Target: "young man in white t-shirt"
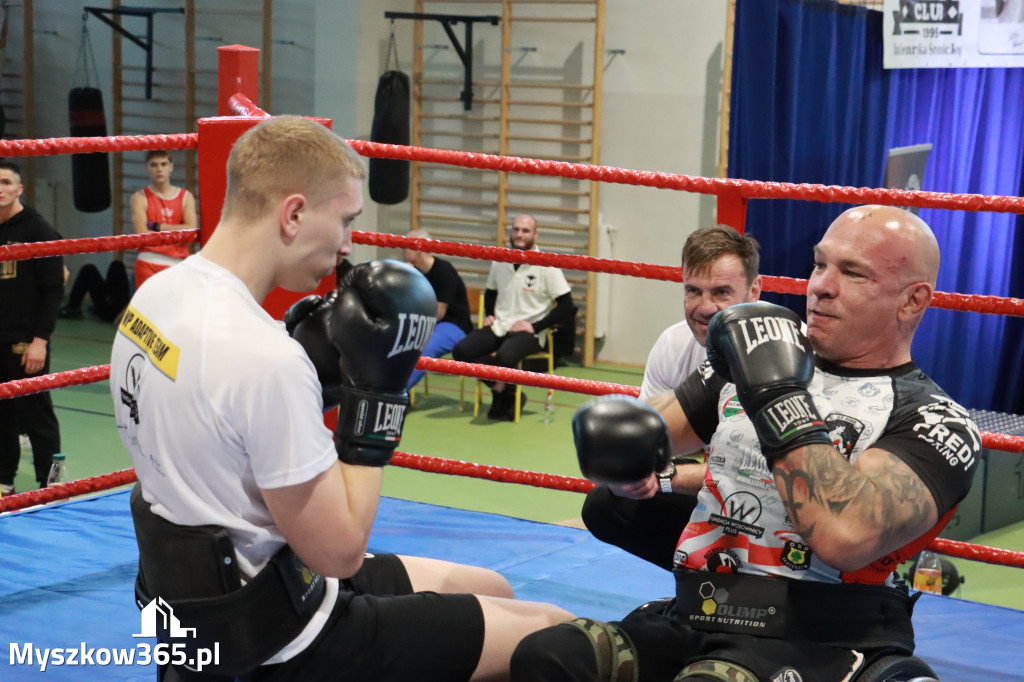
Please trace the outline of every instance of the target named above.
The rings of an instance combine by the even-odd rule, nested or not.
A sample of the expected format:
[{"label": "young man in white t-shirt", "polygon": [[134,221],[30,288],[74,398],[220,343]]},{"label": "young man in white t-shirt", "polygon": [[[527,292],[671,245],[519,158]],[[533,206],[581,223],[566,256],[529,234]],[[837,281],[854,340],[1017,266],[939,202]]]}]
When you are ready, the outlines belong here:
[{"label": "young man in white t-shirt", "polygon": [[[522,358],[541,350],[545,341],[545,330],[571,317],[574,307],[570,288],[560,268],[493,262],[489,271],[484,298],[485,315],[482,328],[473,330],[452,349],[452,356],[456,361],[485,363],[514,368]],[[514,388],[502,382],[492,384],[492,402],[488,418],[509,421],[514,419]],[[512,249],[534,250],[538,231],[535,219],[528,214],[521,214],[515,218],[510,235]]]},{"label": "young man in white t-shirt", "polygon": [[[257,670],[259,680],[491,679],[505,674],[512,648],[527,633],[570,617],[564,610],[547,604],[514,601],[509,583],[496,572],[429,559],[365,554],[381,491],[382,471],[397,444],[408,398],[404,388],[435,318],[437,302],[425,278],[409,266],[388,260],[354,266],[328,301],[306,299],[288,312],[288,331],[260,306],[273,287],[309,292],[351,251],[351,225],[362,209],[364,166],[349,146],[319,123],[301,117],[283,116],[263,121],[240,136],[229,158],[227,191],[220,222],[203,249],[180,265],[154,275],[154,283],[137,292],[119,326],[111,361],[111,387],[119,433],[135,464],[140,483],[131,503],[140,547],[140,585],[174,606],[182,627],[211,628],[236,641],[234,651],[221,642],[220,656],[233,661],[233,669],[212,671],[235,676]],[[224,531],[231,543],[223,562],[239,574],[223,591],[232,606],[201,611],[210,596],[187,593],[199,581],[198,564],[165,552],[184,536]],[[341,406],[334,438],[320,416],[328,400]],[[184,614],[198,611],[203,616],[191,626]],[[278,622],[291,628],[282,642]],[[234,635],[255,632],[255,643]],[[176,595],[161,593],[173,584]]]},{"label": "young man in white t-shirt", "polygon": [[[704,362],[707,326],[714,314],[731,305],[758,300],[761,292],[761,278],[759,274],[759,244],[752,236],[739,234],[730,226],[718,225],[697,230],[689,235],[682,250],[682,274],[684,293],[684,320],[666,329],[652,348],[645,369],[640,398],[646,400],[674,389]],[[676,542],[696,503],[696,496],[673,493],[676,466],[674,461],[666,470],[635,484],[597,486],[586,496],[581,517],[594,536],[670,570]]]}]

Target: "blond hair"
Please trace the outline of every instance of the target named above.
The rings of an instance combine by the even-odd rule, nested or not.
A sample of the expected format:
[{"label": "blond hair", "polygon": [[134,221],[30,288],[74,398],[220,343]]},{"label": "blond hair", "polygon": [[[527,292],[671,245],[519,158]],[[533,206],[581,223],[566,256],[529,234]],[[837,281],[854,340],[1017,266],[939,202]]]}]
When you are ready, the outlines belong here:
[{"label": "blond hair", "polygon": [[236,142],[227,162],[227,186],[222,215],[253,222],[267,212],[277,200],[292,194],[303,194],[313,206],[336,192],[339,184],[349,179],[362,179],[366,177],[366,169],[358,155],[347,143],[320,123],[298,116],[287,115],[267,119],[245,132]]}]

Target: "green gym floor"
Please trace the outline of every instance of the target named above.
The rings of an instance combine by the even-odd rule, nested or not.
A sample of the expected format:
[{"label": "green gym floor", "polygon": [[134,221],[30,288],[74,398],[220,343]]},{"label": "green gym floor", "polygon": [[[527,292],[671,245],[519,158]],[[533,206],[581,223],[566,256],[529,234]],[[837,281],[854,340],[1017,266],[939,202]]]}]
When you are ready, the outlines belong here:
[{"label": "green gym floor", "polygon": [[[571,414],[590,396],[555,391],[555,409],[552,421],[544,421],[545,389],[525,388],[528,399],[520,423],[489,421],[485,416],[490,394],[486,390],[479,418],[473,418],[473,381],[465,380],[465,403],[460,411],[460,378],[433,374],[425,396],[423,382],[417,387],[415,407],[407,417],[400,449],[412,453],[540,472],[579,476],[570,429]],[[580,494],[388,467],[384,479],[384,492],[387,496],[550,523],[561,523],[579,526],[579,509],[584,497]],[[56,390],[53,395],[71,480],[132,467],[132,463],[119,440],[113,420],[108,381]],[[84,320],[59,320],[52,342],[51,372],[108,364],[114,327],[87,316]],[[1020,570],[954,559],[964,581],[956,597],[1024,610],[1024,575]],[[594,368],[562,367],[557,370],[560,375],[630,385],[640,385],[642,368],[598,363]],[[1024,521],[972,539],[974,543],[1024,551]],[[16,481],[18,491],[34,487],[30,452],[25,449]]]}]

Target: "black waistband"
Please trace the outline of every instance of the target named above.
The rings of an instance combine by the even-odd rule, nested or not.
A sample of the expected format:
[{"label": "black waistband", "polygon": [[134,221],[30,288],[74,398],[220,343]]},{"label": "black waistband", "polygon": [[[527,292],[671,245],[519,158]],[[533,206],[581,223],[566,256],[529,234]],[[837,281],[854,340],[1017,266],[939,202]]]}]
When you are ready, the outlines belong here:
[{"label": "black waistband", "polygon": [[905,588],[856,584],[835,584],[740,574],[722,574],[678,569],[675,573],[676,599],[672,609],[672,616],[697,629],[810,641],[851,649],[892,648],[911,653],[915,647],[911,616],[917,595],[911,597]]},{"label": "black waistband", "polygon": [[[208,663],[204,669],[217,674],[241,675],[257,667],[298,636],[321,604],[325,593],[325,579],[307,567],[286,544],[252,580],[241,586],[235,566],[236,558],[233,546],[223,529],[177,525],[154,514],[142,496],[137,483],[131,501],[133,519],[140,551],[140,568],[135,588],[139,609],[154,608],[160,615],[156,619],[156,636],[160,643],[172,644],[172,651],[183,651],[185,661],[200,661],[200,650],[216,651],[219,659],[217,664]],[[179,627],[180,637],[172,636],[168,625]]]}]

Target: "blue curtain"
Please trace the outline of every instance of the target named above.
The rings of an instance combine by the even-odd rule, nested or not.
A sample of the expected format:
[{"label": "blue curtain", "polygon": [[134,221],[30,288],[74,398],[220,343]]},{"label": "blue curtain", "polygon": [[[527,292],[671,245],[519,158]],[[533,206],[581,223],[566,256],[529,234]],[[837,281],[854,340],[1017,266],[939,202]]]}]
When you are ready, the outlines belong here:
[{"label": "blue curtain", "polygon": [[[999,360],[1002,371],[995,385],[996,398],[993,409],[1024,415],[1024,389],[1021,382],[1024,377],[1024,318],[1007,318],[1002,351]],[[1020,298],[1024,298],[1024,256],[1024,238],[1014,239],[1012,262],[1018,265],[1011,270],[1009,286],[1010,295]],[[1024,216],[1016,216],[1016,234],[1021,235],[1024,230]],[[1022,180],[1017,196],[1024,196],[1024,178]]]},{"label": "blue curtain", "polygon": [[[888,97],[888,79],[884,77],[876,36],[881,36],[881,14],[831,2],[802,2],[795,0],[738,0],[736,12],[728,169],[731,177],[758,180],[877,187],[884,162],[884,111]],[[807,278],[811,269],[812,249],[833,219],[849,206],[790,200],[750,200],[745,229],[762,243],[762,273]],[[804,314],[806,300],[801,296],[768,295],[764,297]]]},{"label": "blue curtain", "polygon": [[[1024,69],[917,69],[891,71],[886,148],[930,142],[934,143],[921,189],[947,192],[1004,195],[1017,195],[1021,186],[1024,151]],[[1014,392],[1019,392],[1021,373],[1008,382],[999,355],[1007,349],[1006,316],[933,310],[926,315],[915,339],[914,355],[919,364],[964,406],[1012,412]],[[923,209],[918,213],[935,231],[943,257],[937,287],[939,291],[1009,296],[1018,216],[1011,214]]]},{"label": "blue curtain", "polygon": [[[887,148],[929,142],[934,144],[922,188],[949,192],[1017,195],[1024,184],[1024,69],[951,69],[883,70],[882,13],[826,2],[807,0],[738,0],[734,55],[729,174],[736,178],[880,187]],[[914,360],[956,399],[971,408],[1021,412],[1021,371],[1024,367],[1024,328],[1018,319],[934,309],[927,314],[914,342]],[[1015,246],[1017,215],[924,210],[919,213],[934,228],[944,257],[937,289],[950,292],[1020,296],[1024,275],[1014,273],[1012,263],[1024,264],[1024,243]],[[748,231],[763,243],[763,273],[807,277],[812,248],[832,220],[849,205],[771,200],[752,201],[748,211]],[[804,297],[776,296],[773,300],[803,312]]]}]

